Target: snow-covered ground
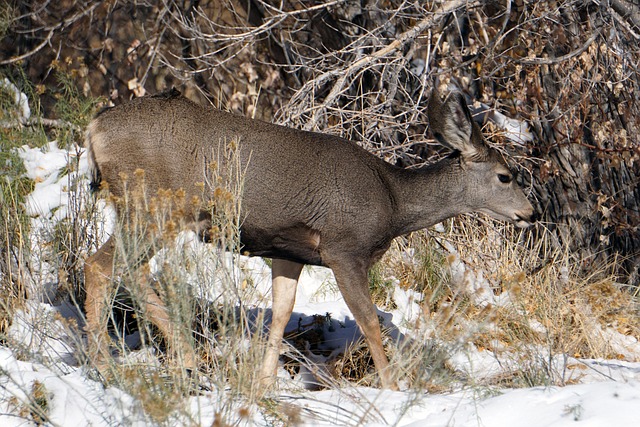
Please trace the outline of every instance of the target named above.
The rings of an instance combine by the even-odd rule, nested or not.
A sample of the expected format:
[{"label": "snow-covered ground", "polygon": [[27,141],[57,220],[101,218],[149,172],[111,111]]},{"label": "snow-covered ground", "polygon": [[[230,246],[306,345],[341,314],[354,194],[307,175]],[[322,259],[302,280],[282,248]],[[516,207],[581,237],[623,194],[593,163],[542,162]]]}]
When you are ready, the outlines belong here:
[{"label": "snow-covered ground", "polygon": [[[77,315],[77,309],[64,300],[56,301],[57,271],[45,258],[37,258],[55,223],[68,215],[72,183],[86,172],[86,162],[80,149],[63,150],[52,143],[43,149],[22,148],[21,153],[29,177],[37,182],[27,204],[27,210],[32,217],[32,247],[30,299],[15,315],[9,333],[11,346],[0,346],[0,427],[33,425],[26,403],[39,393],[46,397],[47,423],[60,426],[153,425],[152,419],[144,412],[142,403],[118,388],[107,387],[95,380],[91,370],[76,361],[77,348],[83,341],[68,325]],[[418,392],[414,390],[397,392],[353,386],[320,391],[308,391],[289,388],[272,398],[275,402],[296,408],[300,425],[433,426],[637,426],[640,403],[640,364],[614,360],[568,360],[561,361],[568,367],[567,386],[508,389],[484,386],[470,387],[443,393]],[[300,315],[291,320],[290,328],[295,328],[298,318],[331,313],[331,320],[341,325],[331,338],[338,340],[348,340],[359,334],[349,311],[336,289],[331,271],[320,268],[308,268],[302,274],[294,312]],[[204,391],[187,399],[186,408],[165,423],[171,425],[212,425],[219,410],[219,391]],[[397,287],[393,294],[396,310],[382,314],[385,322],[408,334],[406,327],[422,313],[417,303],[421,295]],[[451,364],[473,376],[502,369],[492,352],[465,345],[458,356],[452,357]],[[247,279],[260,295],[269,295],[270,268],[260,259],[228,256],[234,260],[239,283]],[[272,425],[273,420],[252,406],[249,411],[235,420],[237,425]],[[625,339],[625,348],[640,352],[637,341],[621,335],[612,339]],[[63,175],[60,170],[70,164],[77,164],[77,170]],[[453,270],[463,267],[453,262]]]},{"label": "snow-covered ground", "polygon": [[[370,426],[503,426],[508,427],[575,426],[638,426],[637,408],[640,404],[640,366],[607,361],[585,361],[585,366],[599,373],[584,383],[562,387],[536,388],[495,391],[490,395],[471,389],[444,394],[397,392],[368,388],[352,388],[311,392],[286,393],[276,397],[278,402],[287,402],[300,408],[300,425],[319,426],[365,425]],[[38,362],[21,362],[8,348],[0,348],[0,426],[19,426],[30,425],[16,409],[36,382],[43,384],[49,396],[49,418],[51,425],[77,426],[154,425],[143,413],[141,404],[122,391],[113,387],[105,388],[99,383],[88,379],[86,369],[68,366],[55,371]],[[212,426],[216,410],[216,397],[205,394],[190,399],[191,420],[197,425]],[[240,425],[269,425],[267,420],[255,415]],[[186,425],[186,420],[177,418],[174,425]],[[614,379],[606,379],[611,373]]]}]

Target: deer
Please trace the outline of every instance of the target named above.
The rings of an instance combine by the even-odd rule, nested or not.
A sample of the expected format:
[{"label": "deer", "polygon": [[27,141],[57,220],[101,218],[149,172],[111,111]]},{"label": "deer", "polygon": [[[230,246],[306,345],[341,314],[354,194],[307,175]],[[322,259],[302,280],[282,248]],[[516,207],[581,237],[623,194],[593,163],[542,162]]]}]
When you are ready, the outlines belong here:
[{"label": "deer", "polygon": [[[299,277],[304,265],[324,266],[332,269],[338,287],[368,345],[382,388],[397,389],[383,346],[380,322],[368,288],[368,270],[389,248],[394,238],[426,228],[460,214],[479,212],[524,228],[534,223],[534,209],[502,155],[485,141],[480,127],[473,119],[461,92],[451,92],[443,100],[436,89],[432,90],[427,108],[430,129],[436,140],[452,153],[432,164],[415,168],[403,168],[384,161],[352,141],[328,134],[305,131],[244,117],[194,103],[174,89],[168,94],[138,98],[98,113],[87,127],[86,144],[94,184],[106,182],[112,195],[122,196],[124,191],[120,176],[143,168],[148,191],[163,189],[182,189],[190,194],[196,185],[205,181],[210,154],[223,140],[237,140],[244,177],[240,239],[243,253],[272,259],[272,313],[263,362],[258,372],[259,383],[268,389],[274,385],[285,329],[293,310]],[[105,295],[112,281],[115,245],[113,236],[85,261],[86,325],[90,353],[99,359],[109,356],[105,318]],[[174,333],[165,304],[147,282],[143,302],[152,321],[165,337]],[[188,220],[185,228],[207,227],[207,211]],[[183,365],[189,369],[196,368],[196,355],[188,352]]]}]

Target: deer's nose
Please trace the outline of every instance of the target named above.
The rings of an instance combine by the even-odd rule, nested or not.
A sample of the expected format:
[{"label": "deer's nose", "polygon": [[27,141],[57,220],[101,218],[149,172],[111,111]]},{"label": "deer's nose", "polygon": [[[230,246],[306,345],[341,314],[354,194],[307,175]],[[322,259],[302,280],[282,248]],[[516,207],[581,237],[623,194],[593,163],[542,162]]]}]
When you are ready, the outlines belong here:
[{"label": "deer's nose", "polygon": [[533,212],[530,217],[530,222],[533,223],[538,222],[540,220],[540,216],[537,212]]}]

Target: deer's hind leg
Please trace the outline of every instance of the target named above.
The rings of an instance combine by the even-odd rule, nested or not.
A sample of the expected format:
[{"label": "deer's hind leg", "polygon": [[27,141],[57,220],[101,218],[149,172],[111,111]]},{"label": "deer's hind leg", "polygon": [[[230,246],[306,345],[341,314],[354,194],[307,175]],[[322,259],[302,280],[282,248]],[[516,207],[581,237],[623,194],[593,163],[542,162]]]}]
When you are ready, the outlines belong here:
[{"label": "deer's hind leg", "polygon": [[177,361],[182,368],[192,371],[195,371],[197,367],[197,357],[194,350],[193,345],[186,331],[181,330],[180,326],[171,320],[168,308],[154,290],[150,284],[147,275],[140,271],[136,275],[138,288],[143,301],[143,311],[154,326],[156,326],[166,340],[169,348],[177,358]]},{"label": "deer's hind leg", "polygon": [[114,238],[110,237],[95,253],[86,259],[84,269],[86,297],[85,303],[86,319],[86,330],[87,334],[89,358],[101,371],[111,356],[109,349],[110,339],[107,330],[108,315],[107,311],[110,307],[110,296],[113,292],[112,284],[113,261],[115,246]]},{"label": "deer's hind leg", "polygon": [[[112,278],[114,266],[115,242],[114,237],[110,237],[107,242],[85,261],[85,277],[86,299],[85,303],[86,317],[86,327],[89,351],[89,357],[100,371],[104,370],[111,356],[110,347],[111,340],[108,334],[107,326],[113,295]],[[168,344],[181,347],[182,353],[175,348],[180,363],[184,368],[192,370],[196,368],[196,356],[190,341],[183,332],[178,330],[170,318],[168,309],[151,286],[143,267],[137,269],[135,276],[138,288],[135,294],[141,299],[140,303],[144,312],[152,324],[156,326],[166,339]]]}]

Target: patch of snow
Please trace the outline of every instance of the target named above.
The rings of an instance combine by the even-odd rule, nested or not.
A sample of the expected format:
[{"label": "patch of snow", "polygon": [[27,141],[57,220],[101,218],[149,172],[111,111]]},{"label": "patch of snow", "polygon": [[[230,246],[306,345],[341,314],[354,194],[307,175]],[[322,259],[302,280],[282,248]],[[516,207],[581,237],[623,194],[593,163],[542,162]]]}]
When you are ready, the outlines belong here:
[{"label": "patch of snow", "polygon": [[392,311],[392,323],[402,328],[409,327],[415,323],[423,313],[423,311],[420,305],[423,299],[423,295],[420,293],[409,289],[405,290],[396,285],[393,291],[393,299],[397,308]]},{"label": "patch of snow", "polygon": [[[20,123],[26,123],[31,116],[30,108],[26,94],[20,91],[18,87],[13,84],[8,78],[3,78],[5,79],[0,79],[0,89],[3,89],[13,95],[13,100],[15,104],[18,108],[19,113],[19,117],[17,118]],[[5,121],[0,121],[0,126],[11,126],[12,123]]]},{"label": "patch of snow", "polygon": [[534,137],[529,128],[528,124],[524,121],[510,118],[495,110],[490,113],[491,120],[499,127],[504,130],[505,136],[511,141],[524,146],[528,143],[532,141]]},{"label": "patch of snow", "polygon": [[35,181],[35,186],[34,190],[27,199],[26,206],[27,214],[31,216],[39,216],[43,218],[50,218],[59,207],[63,210],[54,218],[60,220],[66,216],[66,208],[69,202],[70,186],[82,176],[86,174],[88,166],[85,156],[80,157],[77,171],[70,171],[68,175],[60,176],[62,170],[74,164],[78,156],[78,151],[71,151],[59,148],[56,141],[53,141],[43,148],[32,148],[25,145],[18,152],[25,165],[27,177]]},{"label": "patch of snow", "polygon": [[68,426],[84,425],[101,426],[124,425],[150,425],[139,404],[130,396],[116,388],[106,388],[100,383],[88,379],[85,371],[68,367],[68,373],[55,372],[40,364],[19,361],[8,348],[0,347],[0,420],[0,425],[5,427],[32,425],[25,416],[30,411],[21,411],[26,414],[20,417],[21,408],[27,409],[33,405],[32,389],[36,383],[41,384],[47,400],[47,417],[53,425]]}]

